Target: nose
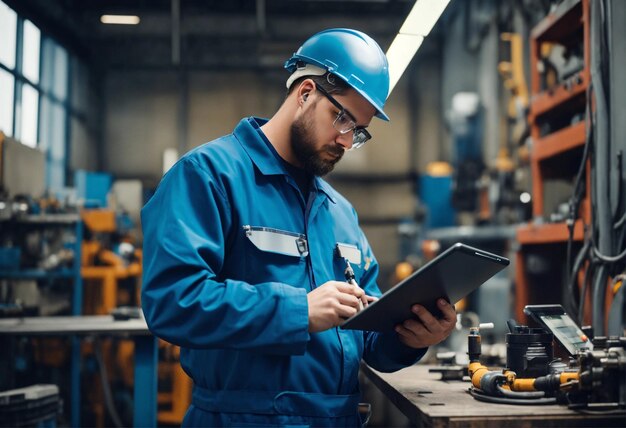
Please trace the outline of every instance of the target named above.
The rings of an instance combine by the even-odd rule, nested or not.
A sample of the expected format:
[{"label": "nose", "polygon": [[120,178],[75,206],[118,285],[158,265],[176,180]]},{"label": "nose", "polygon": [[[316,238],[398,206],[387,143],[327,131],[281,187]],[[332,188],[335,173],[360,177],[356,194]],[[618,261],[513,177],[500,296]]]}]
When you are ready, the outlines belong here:
[{"label": "nose", "polygon": [[344,134],[339,134],[337,138],[335,139],[336,143],[343,147],[346,151],[351,149],[353,144],[353,132],[351,131]]}]

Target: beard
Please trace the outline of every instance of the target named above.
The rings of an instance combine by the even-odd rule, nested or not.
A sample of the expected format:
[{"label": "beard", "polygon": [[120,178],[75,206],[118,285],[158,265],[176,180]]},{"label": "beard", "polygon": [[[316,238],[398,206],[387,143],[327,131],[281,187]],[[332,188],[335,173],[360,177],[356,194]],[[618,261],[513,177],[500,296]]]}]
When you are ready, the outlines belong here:
[{"label": "beard", "polygon": [[[312,123],[303,115],[292,124],[291,129],[291,147],[295,156],[307,173],[317,176],[323,176],[331,172],[344,154],[344,149],[340,146],[336,144],[330,144],[317,149],[313,136]],[[334,156],[330,160],[324,157],[325,153]]]}]

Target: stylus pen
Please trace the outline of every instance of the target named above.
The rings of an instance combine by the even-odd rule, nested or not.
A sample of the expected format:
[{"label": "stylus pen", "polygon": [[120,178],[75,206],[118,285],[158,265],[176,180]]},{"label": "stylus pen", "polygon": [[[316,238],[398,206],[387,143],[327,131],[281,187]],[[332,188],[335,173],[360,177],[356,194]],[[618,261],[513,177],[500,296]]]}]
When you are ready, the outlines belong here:
[{"label": "stylus pen", "polygon": [[[354,272],[348,259],[346,258],[345,257],[346,264],[346,268],[344,272],[344,274],[345,278],[348,283],[360,288],[357,282],[356,281]],[[359,311],[363,309],[364,305],[361,299],[358,299],[359,305]]]}]

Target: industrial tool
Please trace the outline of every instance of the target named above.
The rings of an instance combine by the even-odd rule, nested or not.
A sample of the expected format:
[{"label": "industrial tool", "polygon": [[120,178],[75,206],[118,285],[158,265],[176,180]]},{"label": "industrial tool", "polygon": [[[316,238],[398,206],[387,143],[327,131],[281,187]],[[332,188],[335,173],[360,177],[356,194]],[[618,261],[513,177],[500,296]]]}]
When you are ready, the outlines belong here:
[{"label": "industrial tool", "polygon": [[[471,327],[468,338],[469,374],[472,384],[469,392],[478,400],[505,404],[567,404],[570,408],[604,410],[623,412],[626,407],[626,337],[596,337],[591,342],[559,305],[526,306],[525,311],[542,323],[543,328],[533,328],[518,325],[512,319],[508,323],[510,333],[506,335],[507,351],[507,367],[502,370],[490,370],[480,363],[481,347],[480,327]],[[568,362],[553,358],[553,338],[568,352]]]},{"label": "industrial tool", "polygon": [[441,373],[441,380],[445,381],[456,380],[463,380],[463,377],[467,376],[467,366],[458,364],[456,360],[456,354],[453,350],[448,352],[442,352],[436,354],[437,361],[441,363],[441,365],[435,367],[429,368],[429,373]]},{"label": "industrial tool", "polygon": [[[578,380],[578,374],[574,372],[558,371],[552,374],[547,374],[549,364],[546,367],[546,373],[534,378],[518,378],[516,372],[507,368],[500,371],[492,371],[480,363],[481,347],[480,327],[471,327],[468,339],[468,352],[469,360],[468,373],[471,379],[472,385],[470,392],[476,399],[495,403],[518,404],[555,404],[556,400],[553,395],[554,391],[572,380]],[[545,339],[541,332],[527,330],[527,326],[515,326],[519,328],[508,334],[531,336],[521,341],[522,346],[528,345],[527,352],[514,360],[528,373],[543,373],[541,364],[552,357],[551,346],[548,350],[542,344]],[[507,365],[509,365],[508,358],[509,352],[507,352]],[[518,340],[512,342],[518,345]],[[518,351],[515,355],[520,355]]]}]

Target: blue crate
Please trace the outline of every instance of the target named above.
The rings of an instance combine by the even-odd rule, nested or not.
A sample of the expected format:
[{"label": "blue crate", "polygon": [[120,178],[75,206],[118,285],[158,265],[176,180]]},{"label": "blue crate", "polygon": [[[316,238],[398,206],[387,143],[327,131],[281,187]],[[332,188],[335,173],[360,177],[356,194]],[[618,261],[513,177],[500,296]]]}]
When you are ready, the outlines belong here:
[{"label": "blue crate", "polygon": [[0,247],[0,269],[18,269],[20,264],[21,250],[19,247]]}]

